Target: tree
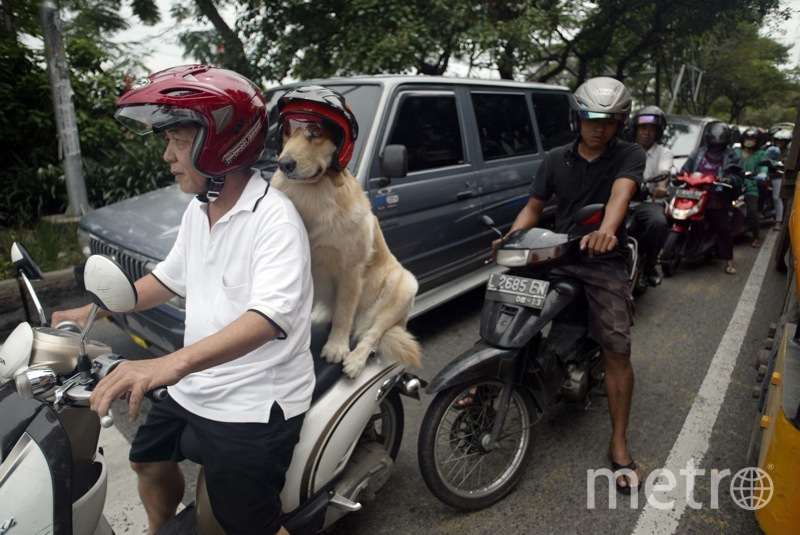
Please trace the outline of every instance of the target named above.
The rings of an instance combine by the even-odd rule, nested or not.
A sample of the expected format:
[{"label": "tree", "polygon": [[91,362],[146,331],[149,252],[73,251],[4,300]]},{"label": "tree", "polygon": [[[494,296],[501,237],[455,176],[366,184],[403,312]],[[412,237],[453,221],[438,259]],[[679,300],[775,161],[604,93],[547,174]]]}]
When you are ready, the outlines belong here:
[{"label": "tree", "polygon": [[790,89],[790,85],[784,73],[778,69],[778,65],[785,64],[788,60],[789,47],[780,44],[771,39],[759,36],[756,28],[746,23],[740,23],[735,31],[712,37],[704,48],[704,83],[707,87],[706,98],[713,100],[704,103],[704,108],[709,111],[716,102],[719,110],[724,104],[727,113],[722,117],[733,123],[740,123],[744,109],[749,107],[755,109],[768,106],[770,102],[777,101]]},{"label": "tree", "polygon": [[[2,0],[4,23],[0,32],[0,72],[5,82],[0,82],[0,95],[4,104],[0,110],[0,141],[4,165],[0,172],[0,186],[5,194],[0,199],[0,220],[4,226],[36,220],[40,215],[64,213],[66,202],[63,174],[60,168],[50,88],[42,50],[27,46],[25,42],[42,38],[36,2]],[[131,174],[120,178],[115,170],[126,158],[147,159],[142,153],[152,150],[130,140],[113,119],[114,104],[124,87],[124,76],[143,72],[144,68],[136,59],[127,57],[123,50],[109,41],[108,36],[129,25],[120,15],[121,0],[70,0],[62,2],[65,39],[82,153],[82,160],[91,203],[102,204],[119,180],[131,183]],[[146,23],[159,20],[155,0],[131,0],[134,13]],[[141,171],[152,182],[151,174],[146,168]],[[128,186],[125,197],[137,188]],[[140,152],[133,157],[131,150]]]}]

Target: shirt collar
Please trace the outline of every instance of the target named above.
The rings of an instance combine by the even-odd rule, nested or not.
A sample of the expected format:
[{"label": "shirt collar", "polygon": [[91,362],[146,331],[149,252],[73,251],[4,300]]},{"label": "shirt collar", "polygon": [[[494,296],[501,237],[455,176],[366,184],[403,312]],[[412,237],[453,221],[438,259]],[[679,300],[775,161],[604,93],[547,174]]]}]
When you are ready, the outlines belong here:
[{"label": "shirt collar", "polygon": [[[252,174],[239,198],[231,209],[220,218],[220,222],[228,220],[236,214],[240,212],[255,212],[260,202],[266,195],[269,188],[269,183],[262,177],[261,172],[257,169],[253,169]],[[203,203],[200,208],[207,214],[208,204]]]},{"label": "shirt collar", "polygon": [[[578,146],[580,142],[580,135],[578,135],[570,147],[566,152],[565,155],[568,161],[573,161],[578,158],[583,159],[578,151]],[[597,159],[602,159],[610,157],[610,154],[616,146],[618,142],[618,139],[615,135],[609,142],[603,153]]]}]

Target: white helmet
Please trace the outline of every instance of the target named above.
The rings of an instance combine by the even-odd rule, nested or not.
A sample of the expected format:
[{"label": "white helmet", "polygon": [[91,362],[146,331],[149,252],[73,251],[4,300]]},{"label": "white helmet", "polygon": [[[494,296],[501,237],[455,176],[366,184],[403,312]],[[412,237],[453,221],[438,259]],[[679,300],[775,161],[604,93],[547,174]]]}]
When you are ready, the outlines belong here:
[{"label": "white helmet", "polygon": [[627,122],[631,111],[632,97],[623,83],[611,77],[597,77],[588,80],[575,90],[572,114],[574,128],[579,131],[581,119],[605,119],[610,118],[619,121],[620,125],[618,132],[619,134]]}]

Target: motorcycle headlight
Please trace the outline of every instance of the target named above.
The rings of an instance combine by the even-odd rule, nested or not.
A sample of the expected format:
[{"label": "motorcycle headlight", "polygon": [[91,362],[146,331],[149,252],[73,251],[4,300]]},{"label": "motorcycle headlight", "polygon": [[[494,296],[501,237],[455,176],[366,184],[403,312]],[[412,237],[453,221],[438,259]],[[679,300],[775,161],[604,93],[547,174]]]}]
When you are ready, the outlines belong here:
[{"label": "motorcycle headlight", "polygon": [[527,265],[530,251],[526,249],[501,249],[496,251],[495,262],[499,265],[507,267],[519,267]]}]

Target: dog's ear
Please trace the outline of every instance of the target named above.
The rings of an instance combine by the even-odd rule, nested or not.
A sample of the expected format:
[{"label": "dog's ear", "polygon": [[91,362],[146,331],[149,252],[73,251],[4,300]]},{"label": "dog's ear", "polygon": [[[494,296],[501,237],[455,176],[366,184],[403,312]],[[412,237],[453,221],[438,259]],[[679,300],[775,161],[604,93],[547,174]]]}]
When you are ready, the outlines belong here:
[{"label": "dog's ear", "polygon": [[329,176],[332,182],[335,187],[342,187],[345,183],[345,177],[343,172],[339,171],[330,170]]}]

